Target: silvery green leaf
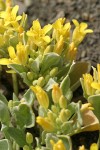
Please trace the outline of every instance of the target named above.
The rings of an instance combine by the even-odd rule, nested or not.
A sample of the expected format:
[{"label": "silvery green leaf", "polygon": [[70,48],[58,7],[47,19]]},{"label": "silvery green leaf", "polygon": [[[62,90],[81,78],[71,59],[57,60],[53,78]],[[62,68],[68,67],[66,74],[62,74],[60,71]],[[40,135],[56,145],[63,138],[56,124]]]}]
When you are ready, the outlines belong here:
[{"label": "silvery green leaf", "polygon": [[100,93],[99,95],[95,95],[91,96],[88,97],[88,102],[92,104],[92,107],[95,109],[93,111],[96,116],[99,120],[100,123]]},{"label": "silvery green leaf", "polygon": [[52,52],[50,53],[46,53],[48,54],[44,55],[44,57],[42,61],[41,68],[41,73],[43,73],[48,70],[48,69],[52,67],[56,67],[62,65],[62,61],[61,56],[56,53]]}]

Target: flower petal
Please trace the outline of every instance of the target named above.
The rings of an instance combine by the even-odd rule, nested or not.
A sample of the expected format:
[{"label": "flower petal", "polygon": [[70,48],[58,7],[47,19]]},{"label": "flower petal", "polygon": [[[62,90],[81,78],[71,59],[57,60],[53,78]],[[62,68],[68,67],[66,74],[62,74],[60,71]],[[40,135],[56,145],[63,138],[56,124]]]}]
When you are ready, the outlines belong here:
[{"label": "flower petal", "polygon": [[92,82],[91,86],[95,89],[100,90],[100,83],[94,82]]},{"label": "flower petal", "polygon": [[15,20],[16,16],[16,15],[18,11],[19,7],[17,4],[15,7],[14,6],[11,13],[11,17],[12,15]]},{"label": "flower petal", "polygon": [[36,21],[33,21],[33,26],[32,26],[34,30],[38,31],[39,30],[41,29],[41,26],[38,20],[34,20]]},{"label": "flower petal", "polygon": [[14,48],[11,46],[8,48],[9,55],[11,59],[14,59],[16,56]]},{"label": "flower petal", "polygon": [[10,64],[10,63],[9,59],[5,58],[1,58],[3,59],[0,59],[0,65],[6,65]]},{"label": "flower petal", "polygon": [[51,30],[52,29],[52,25],[50,24],[47,25],[43,27],[45,28],[43,28],[44,34],[45,34]]},{"label": "flower petal", "polygon": [[75,19],[72,20],[72,21],[76,27],[79,26],[79,22]]}]

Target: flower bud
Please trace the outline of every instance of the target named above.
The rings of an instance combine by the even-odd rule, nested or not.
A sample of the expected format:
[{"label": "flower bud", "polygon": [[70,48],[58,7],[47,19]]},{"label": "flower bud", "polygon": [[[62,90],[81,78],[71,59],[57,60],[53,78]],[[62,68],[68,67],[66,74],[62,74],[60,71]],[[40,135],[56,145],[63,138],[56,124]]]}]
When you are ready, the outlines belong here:
[{"label": "flower bud", "polygon": [[50,140],[51,145],[52,143],[53,149],[54,150],[66,150],[66,148],[62,140],[58,140],[58,142],[56,143],[52,140]]},{"label": "flower bud", "polygon": [[30,150],[30,149],[28,145],[25,145],[23,148],[23,150]]},{"label": "flower bud", "polygon": [[47,83],[49,81],[50,77],[50,75],[46,75],[45,78],[45,82]]},{"label": "flower bud", "polygon": [[12,109],[13,107],[13,100],[9,100],[8,104],[8,108]]},{"label": "flower bud", "polygon": [[51,121],[55,121],[56,117],[55,113],[54,113],[51,111],[50,110],[47,114],[48,117]]},{"label": "flower bud", "polygon": [[50,52],[51,50],[51,46],[49,44],[44,51],[44,54],[46,54]]},{"label": "flower bud", "polygon": [[31,133],[27,132],[26,135],[26,141],[29,145],[30,144],[33,142],[33,135]]},{"label": "flower bud", "polygon": [[62,122],[61,122],[60,118],[57,118],[56,120],[56,124],[59,126],[61,126]]},{"label": "flower bud", "polygon": [[31,82],[33,80],[34,76],[33,72],[28,72],[27,75],[28,78]]},{"label": "flower bud", "polygon": [[37,123],[41,126],[42,126],[42,127],[45,131],[52,132],[54,131],[54,127],[52,123],[51,124],[50,120],[47,119],[49,118],[45,118],[38,116],[36,120]]},{"label": "flower bud", "polygon": [[45,81],[44,77],[40,77],[39,79],[38,77],[37,85],[43,87],[45,83]]},{"label": "flower bud", "polygon": [[62,94],[59,100],[59,104],[60,108],[67,108],[67,100]]},{"label": "flower bud", "polygon": [[29,58],[29,64],[33,63],[33,59],[31,58]]},{"label": "flower bud", "polygon": [[68,109],[62,109],[60,113],[59,117],[62,122],[66,122],[69,118],[71,113],[70,112]]},{"label": "flower bud", "polygon": [[37,85],[37,81],[39,80],[35,80],[32,82],[33,86],[36,86]]},{"label": "flower bud", "polygon": [[58,72],[58,67],[53,68],[50,72],[50,76],[52,77],[56,76],[56,75]]},{"label": "flower bud", "polygon": [[59,86],[57,85],[59,84],[55,84],[53,85],[52,94],[52,98],[54,103],[58,103],[60,98],[62,94],[62,92]]},{"label": "flower bud", "polygon": [[51,109],[53,112],[53,113],[57,114],[59,112],[59,108],[58,110],[57,106],[53,105],[52,104]]},{"label": "flower bud", "polygon": [[60,55],[61,55],[61,54],[63,50],[64,43],[64,39],[62,35],[61,35],[56,45],[55,46],[54,52]]},{"label": "flower bud", "polygon": [[46,109],[48,108],[49,104],[49,99],[48,95],[40,86],[36,85],[35,87],[33,86],[31,86],[31,88],[36,95],[38,101],[40,105]]}]

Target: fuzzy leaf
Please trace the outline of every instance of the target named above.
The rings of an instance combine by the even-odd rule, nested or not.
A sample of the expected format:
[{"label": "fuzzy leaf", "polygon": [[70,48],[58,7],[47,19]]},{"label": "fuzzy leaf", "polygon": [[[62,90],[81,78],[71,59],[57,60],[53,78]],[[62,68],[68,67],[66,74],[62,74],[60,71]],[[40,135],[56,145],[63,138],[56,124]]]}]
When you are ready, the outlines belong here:
[{"label": "fuzzy leaf", "polygon": [[13,71],[14,69],[16,73],[17,72],[19,74],[25,72],[26,72],[26,68],[24,66],[17,64],[11,64],[9,65],[11,69],[12,67]]},{"label": "fuzzy leaf", "polygon": [[25,128],[23,127],[27,128],[25,127],[29,128],[34,126],[35,122],[35,116],[31,108],[32,107],[30,107],[25,103],[20,103],[22,104],[18,104],[20,105],[14,108],[14,112],[16,116],[16,119],[17,123],[20,127],[21,128]]},{"label": "fuzzy leaf", "polygon": [[41,73],[43,73],[49,69],[49,68],[54,67],[55,67],[62,64],[61,56],[58,55],[58,54],[51,52],[53,53],[47,53],[46,56],[45,54],[43,59],[42,62],[41,69]]},{"label": "fuzzy leaf", "polygon": [[9,111],[7,106],[4,102],[0,100],[0,121],[4,124],[8,125],[10,120],[10,116]]},{"label": "fuzzy leaf", "polygon": [[71,68],[71,70],[69,74],[69,76],[71,83],[70,81],[71,86],[71,89],[74,91],[79,87],[80,83],[80,78],[82,77],[82,73],[83,74],[90,71],[90,63],[84,62],[78,62],[74,64],[73,64]]},{"label": "fuzzy leaf", "polygon": [[1,93],[0,94],[0,100],[3,102],[7,105],[8,105],[8,102],[5,96]]},{"label": "fuzzy leaf", "polygon": [[30,89],[29,88],[25,94],[24,94],[23,98],[29,106],[32,106],[35,99],[35,96],[32,90]]},{"label": "fuzzy leaf", "polygon": [[10,147],[9,143],[7,139],[2,139],[4,140],[0,140],[0,150],[12,150]]},{"label": "fuzzy leaf", "polygon": [[22,130],[22,129],[15,128],[13,127],[9,127],[8,130],[9,135],[13,138],[20,147],[23,147],[26,143],[26,137],[23,131]]},{"label": "fuzzy leaf", "polygon": [[88,98],[88,102],[92,104],[92,107],[95,109],[93,111],[96,116],[99,120],[100,123],[100,95],[94,95],[89,97]]},{"label": "fuzzy leaf", "polygon": [[60,87],[62,90],[64,96],[70,101],[72,97],[72,93],[70,89],[70,79],[68,75],[62,80]]},{"label": "fuzzy leaf", "polygon": [[56,83],[51,77],[48,82],[45,86],[44,88],[46,91],[50,91],[55,83]]},{"label": "fuzzy leaf", "polygon": [[24,72],[20,74],[23,79],[24,83],[26,83],[29,87],[31,85],[31,81],[28,80],[26,72]]},{"label": "fuzzy leaf", "polygon": [[30,65],[31,68],[33,72],[38,73],[40,68],[39,69],[40,65],[39,58],[37,58],[34,60],[33,61]]}]

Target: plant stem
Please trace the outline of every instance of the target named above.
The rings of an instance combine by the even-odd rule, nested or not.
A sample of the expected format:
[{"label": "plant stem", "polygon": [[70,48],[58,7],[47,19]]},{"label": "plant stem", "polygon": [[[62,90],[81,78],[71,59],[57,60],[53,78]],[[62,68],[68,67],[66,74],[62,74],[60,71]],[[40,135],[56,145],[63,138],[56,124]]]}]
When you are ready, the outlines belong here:
[{"label": "plant stem", "polygon": [[16,73],[12,73],[13,86],[14,92],[16,95],[17,97],[18,95],[18,87],[17,74]]}]

